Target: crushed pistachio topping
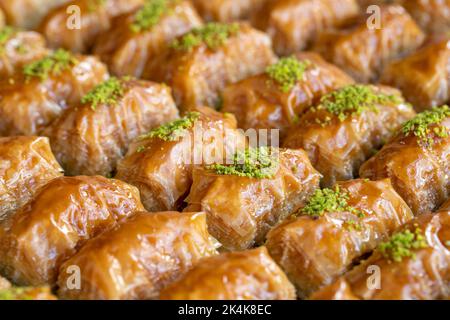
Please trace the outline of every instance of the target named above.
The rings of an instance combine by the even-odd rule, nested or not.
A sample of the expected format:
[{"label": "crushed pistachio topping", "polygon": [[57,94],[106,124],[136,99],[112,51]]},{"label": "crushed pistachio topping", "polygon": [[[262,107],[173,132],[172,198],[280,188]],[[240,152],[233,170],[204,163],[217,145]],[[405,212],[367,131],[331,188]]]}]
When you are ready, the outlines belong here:
[{"label": "crushed pistachio topping", "polygon": [[5,48],[4,47],[6,43],[14,34],[17,30],[15,28],[8,26],[4,26],[0,31],[0,54],[3,53]]},{"label": "crushed pistachio topping", "polygon": [[226,164],[215,164],[207,166],[206,168],[220,175],[232,175],[244,177],[263,179],[268,179],[273,178],[277,171],[279,165],[278,158],[272,148],[266,147],[260,147],[256,148],[249,148],[244,151],[237,152],[233,158],[233,163],[228,165]]},{"label": "crushed pistachio topping", "polygon": [[94,12],[101,7],[106,3],[106,0],[89,0],[87,4],[88,11],[90,12]]},{"label": "crushed pistachio topping", "polygon": [[158,138],[165,141],[176,141],[186,133],[186,130],[192,127],[197,119],[199,118],[200,114],[199,112],[188,112],[185,116],[181,118],[168,123],[156,128],[145,134],[140,137],[141,139],[154,138]]},{"label": "crushed pistachio topping", "polygon": [[359,115],[364,111],[368,110],[374,112],[378,112],[377,104],[389,103],[394,102],[399,102],[399,97],[375,92],[370,86],[364,85],[350,85],[332,92],[322,97],[318,109],[324,109],[337,116],[340,121],[343,121],[350,116]]},{"label": "crushed pistachio topping", "polygon": [[300,213],[308,215],[315,217],[319,217],[324,215],[324,213],[335,212],[350,212],[355,214],[359,217],[364,217],[364,213],[362,211],[355,208],[349,205],[348,202],[350,196],[348,192],[340,188],[337,184],[334,189],[328,188],[320,189],[316,189],[313,195],[309,200],[305,207],[302,208]]},{"label": "crushed pistachio topping", "polygon": [[226,40],[230,37],[234,35],[238,32],[240,28],[239,24],[235,23],[229,24],[212,22],[198,28],[195,28],[178,39],[174,40],[171,46],[177,50],[189,51],[193,48],[198,46],[203,43],[210,49],[214,50],[223,45]]},{"label": "crushed pistachio topping", "polygon": [[282,58],[276,63],[266,68],[266,73],[271,79],[273,81],[277,83],[283,92],[288,92],[298,81],[303,79],[304,73],[311,64],[312,63],[308,60],[299,61],[294,55],[290,57]]},{"label": "crushed pistachio topping", "polygon": [[9,288],[4,290],[0,290],[0,300],[32,300],[32,297],[28,296],[27,295],[27,291],[31,289],[30,288],[22,287],[15,287],[13,288]]},{"label": "crushed pistachio topping", "polygon": [[98,105],[102,104],[115,105],[118,101],[124,94],[124,90],[122,82],[118,78],[113,77],[96,86],[84,96],[80,101],[84,104],[89,103],[94,111]]},{"label": "crushed pistachio topping", "polygon": [[45,80],[51,75],[58,75],[65,70],[66,70],[77,63],[76,59],[71,53],[63,49],[59,49],[54,52],[46,57],[36,61],[30,63],[24,66],[23,71],[24,74],[28,80],[34,77],[38,78],[41,80]]},{"label": "crushed pistachio topping", "polygon": [[403,258],[412,257],[414,260],[416,256],[413,250],[428,247],[427,241],[422,233],[422,230],[416,226],[415,231],[406,230],[395,234],[386,242],[381,243],[378,248],[378,249],[384,257],[390,260],[397,262],[401,262]]},{"label": "crushed pistachio topping", "polygon": [[[402,131],[406,136],[413,135],[417,137],[419,144],[428,146],[432,145],[434,141],[430,134],[433,133],[439,137],[444,138],[448,137],[449,135],[446,127],[440,124],[446,117],[450,117],[450,110],[449,106],[445,105],[440,107],[435,107],[430,110],[425,111],[419,114],[414,118],[404,123],[402,127]],[[436,125],[432,131],[430,127],[433,125]]]},{"label": "crushed pistachio topping", "polygon": [[130,26],[131,30],[137,33],[139,32],[146,31],[150,29],[159,22],[161,18],[164,14],[168,12],[169,8],[169,0],[147,0],[142,8],[137,11],[134,17],[134,21]]}]

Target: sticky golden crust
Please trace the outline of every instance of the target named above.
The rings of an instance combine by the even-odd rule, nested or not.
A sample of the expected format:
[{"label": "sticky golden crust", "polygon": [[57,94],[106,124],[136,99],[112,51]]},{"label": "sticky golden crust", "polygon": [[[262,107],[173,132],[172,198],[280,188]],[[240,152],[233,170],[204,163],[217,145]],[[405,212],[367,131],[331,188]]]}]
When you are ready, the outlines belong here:
[{"label": "sticky golden crust", "polygon": [[153,59],[163,51],[167,49],[168,45],[177,37],[202,24],[203,23],[190,2],[186,1],[177,1],[171,5],[169,13],[165,14],[156,25],[147,31],[135,32],[130,27],[134,20],[136,12],[120,16],[113,20],[112,27],[101,36],[95,44],[94,53],[107,63],[112,73],[119,76],[126,75],[132,75],[139,78],[143,73],[147,61]]},{"label": "sticky golden crust", "polygon": [[[280,225],[271,230],[268,235],[266,245],[271,255],[286,273],[291,281],[296,287],[299,298],[305,298],[324,285],[328,284],[334,279],[351,268],[353,262],[370,252],[383,240],[390,236],[395,229],[413,218],[413,214],[406,204],[394,190],[389,180],[381,180],[376,182],[361,180],[353,180],[337,184],[342,192],[346,191],[349,196],[348,205],[354,208],[360,212],[326,212],[323,216],[316,218],[306,215],[302,215],[296,218],[288,219]],[[361,211],[364,216],[357,216]]]},{"label": "sticky golden crust", "polygon": [[106,79],[108,75],[106,66],[93,56],[86,56],[76,55],[77,63],[57,75],[50,75],[46,80],[41,80],[36,77],[28,80],[20,73],[16,73],[16,76],[10,79],[4,79],[0,84],[0,135],[6,136],[13,135],[34,135],[40,133],[42,129],[60,115],[64,109],[71,105],[77,104],[84,95],[96,85]]},{"label": "sticky golden crust", "polygon": [[59,266],[67,259],[74,254],[85,241],[114,226],[122,219],[143,208],[139,198],[139,194],[137,189],[123,182],[98,176],[89,177],[81,176],[77,177],[62,177],[54,179],[44,186],[35,194],[34,198],[14,214],[0,224],[0,271],[18,285],[31,285],[54,284]]},{"label": "sticky golden crust", "polygon": [[214,158],[210,160],[208,150],[217,150],[223,153],[224,157],[232,155],[236,149],[243,147],[245,143],[243,135],[236,131],[236,121],[233,116],[220,113],[208,107],[200,107],[196,109],[200,114],[193,127],[189,128],[186,133],[176,141],[166,141],[157,137],[144,139],[138,139],[133,143],[124,159],[120,161],[118,165],[116,178],[123,180],[138,187],[141,193],[143,203],[148,211],[175,210],[179,209],[188,193],[192,183],[192,171],[195,165],[200,165],[204,163],[211,163]]},{"label": "sticky golden crust", "polygon": [[213,21],[228,22],[248,19],[253,11],[257,10],[261,6],[263,5],[266,0],[191,0],[195,6],[200,15],[207,21]]},{"label": "sticky golden crust", "polygon": [[342,27],[354,21],[360,13],[359,7],[356,0],[342,0],[338,1],[330,0],[270,0],[265,2],[263,6],[253,12],[252,19],[252,23],[258,28],[267,32],[272,38],[276,53],[280,55],[288,55],[302,50],[309,46],[320,33],[329,29]]},{"label": "sticky golden crust", "polygon": [[[315,293],[311,298],[323,300],[335,299],[394,300],[415,300],[450,299],[448,283],[450,276],[450,250],[449,246],[450,234],[450,211],[442,211],[436,214],[425,214],[413,220],[407,226],[400,228],[414,231],[417,226],[423,231],[428,247],[414,250],[415,257],[404,257],[401,262],[394,262],[386,258],[377,251],[367,260],[329,286]],[[369,267],[375,268],[380,282],[379,286],[368,287],[367,283],[374,277],[373,271],[367,272]]]},{"label": "sticky golden crust", "polygon": [[[38,31],[43,34],[46,38],[50,47],[55,48],[64,48],[74,52],[85,53],[91,49],[100,34],[110,28],[113,18],[132,11],[136,9],[145,2],[143,0],[76,0],[70,2],[51,11],[44,19],[39,27]],[[75,5],[80,9],[69,11],[73,16],[67,15],[68,8]],[[79,21],[79,27],[75,26]],[[60,26],[68,26],[63,28]]]},{"label": "sticky golden crust", "polygon": [[7,24],[18,27],[30,29],[36,27],[49,11],[68,2],[70,0],[0,0],[0,9],[2,9],[6,17]]},{"label": "sticky golden crust", "polygon": [[425,37],[424,34],[403,7],[395,5],[381,7],[380,23],[381,28],[370,29],[367,25],[367,19],[363,19],[361,23],[355,27],[344,30],[332,31],[323,34],[318,38],[314,48],[320,53],[329,61],[337,65],[359,82],[373,82],[377,80],[385,65],[394,60],[405,56],[416,50],[423,42]]},{"label": "sticky golden crust", "polygon": [[42,137],[32,137],[18,136],[16,137],[6,137],[0,138],[0,220],[11,214],[27,202],[39,188],[51,180],[62,175],[63,170],[57,162],[51,150],[48,138]]},{"label": "sticky golden crust", "polygon": [[[332,186],[336,181],[353,179],[357,177],[359,168],[370,156],[395,134],[402,123],[412,118],[415,114],[411,107],[405,103],[399,91],[390,87],[372,86],[374,92],[390,95],[395,95],[401,102],[392,101],[381,105],[377,105],[378,112],[366,110],[359,115],[353,115],[342,121],[337,116],[323,109],[311,108],[299,119],[298,124],[290,129],[283,143],[284,148],[302,148],[307,151],[312,164],[323,176],[321,183],[324,186]],[[322,121],[330,116],[330,122],[325,123],[317,122],[317,118]]]},{"label": "sticky golden crust", "polygon": [[442,211],[450,211],[450,199],[444,203],[440,208],[439,210]]},{"label": "sticky golden crust", "polygon": [[116,104],[99,104],[94,110],[90,104],[79,105],[68,109],[44,131],[45,135],[50,137],[51,145],[56,157],[68,175],[84,174],[88,175],[99,174],[107,176],[115,170],[117,162],[126,154],[129,144],[133,139],[151,129],[171,120],[178,118],[178,111],[172,98],[170,88],[166,86],[146,81],[130,79],[121,81],[124,88],[124,94]]},{"label": "sticky golden crust", "polygon": [[245,79],[230,85],[223,91],[223,111],[232,113],[237,117],[239,127],[245,129],[281,129],[281,136],[285,135],[287,128],[298,120],[298,116],[310,107],[317,103],[321,96],[346,85],[354,83],[351,78],[338,68],[324,61],[318,54],[310,52],[303,52],[295,55],[298,60],[311,62],[312,64],[305,72],[302,80],[299,80],[293,88],[287,92],[283,92],[277,84],[272,82],[269,76],[265,73]]},{"label": "sticky golden crust", "polygon": [[272,259],[264,246],[259,248],[247,251],[227,253],[212,257],[203,259],[189,271],[179,280],[170,285],[161,292],[160,299],[175,300],[290,300],[295,299],[295,290],[283,272]]},{"label": "sticky golden crust", "polygon": [[272,51],[270,38],[263,33],[252,28],[245,23],[241,23],[239,32],[226,40],[224,44],[214,50],[209,49],[204,43],[188,51],[172,48],[168,52],[149,62],[143,76],[152,80],[165,83],[172,87],[175,100],[178,106],[184,110],[194,107],[203,105],[214,107],[220,102],[220,93],[227,84],[233,83],[250,76],[263,72],[266,67],[275,61],[275,56]]},{"label": "sticky golden crust", "polygon": [[312,194],[319,184],[320,175],[312,166],[305,152],[301,150],[280,149],[279,156],[279,166],[273,178],[262,179],[229,175],[218,175],[208,170],[201,168],[196,168],[193,173],[193,184],[189,195],[186,200],[188,207],[184,210],[189,211],[197,210],[206,212],[208,219],[208,230],[227,250],[241,250],[249,248],[256,244],[260,244],[264,241],[266,234],[274,225],[299,209]]},{"label": "sticky golden crust", "polygon": [[[429,148],[421,146],[418,142],[418,138],[413,135],[406,136],[399,134],[392,141],[387,144],[374,156],[361,166],[360,171],[360,176],[374,180],[385,178],[390,178],[395,189],[408,204],[416,215],[426,213],[437,209],[450,195],[450,137],[445,138],[441,138],[434,136],[435,143]],[[450,128],[450,118],[446,118],[442,123],[449,131]]]},{"label": "sticky golden crust", "polygon": [[[164,212],[154,213],[142,212],[135,215],[113,229],[91,240],[74,256],[61,267],[58,281],[59,289],[59,297],[66,299],[153,299],[158,297],[161,289],[180,277],[202,258],[217,254],[216,247],[217,243],[206,231],[206,217],[204,213],[192,213]],[[71,264],[79,267],[81,271],[81,290],[71,289],[67,286],[70,275],[66,270]]]},{"label": "sticky golden crust", "polygon": [[446,39],[434,44],[432,44],[416,52],[402,60],[396,61],[387,66],[383,73],[380,82],[391,85],[401,89],[406,99],[413,104],[416,110],[421,111],[435,106],[439,106],[450,100],[450,40]]},{"label": "sticky golden crust", "polygon": [[418,23],[423,29],[430,33],[440,34],[444,34],[450,32],[450,0],[403,0],[402,5],[409,11],[412,16]]},{"label": "sticky golden crust", "polygon": [[23,66],[35,60],[42,58],[50,52],[45,46],[45,38],[37,32],[29,31],[20,31],[15,33],[4,43],[2,43],[0,50],[0,77],[5,78],[13,76],[15,72],[20,72]]}]

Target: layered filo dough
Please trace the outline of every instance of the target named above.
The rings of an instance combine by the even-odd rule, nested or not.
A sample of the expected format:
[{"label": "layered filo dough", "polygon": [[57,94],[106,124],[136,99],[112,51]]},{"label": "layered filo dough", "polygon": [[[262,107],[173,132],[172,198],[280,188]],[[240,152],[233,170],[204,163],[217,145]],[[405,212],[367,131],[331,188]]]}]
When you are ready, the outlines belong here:
[{"label": "layered filo dough", "polygon": [[312,164],[323,176],[321,183],[325,186],[332,186],[336,181],[347,180],[357,177],[359,168],[365,161],[395,134],[402,123],[414,117],[415,112],[404,100],[399,91],[393,88],[380,86],[350,85],[332,92],[322,98],[318,106],[310,108],[299,118],[298,123],[289,130],[283,144],[286,148],[302,148],[307,152]]},{"label": "layered filo dough", "polygon": [[288,55],[302,50],[311,45],[318,35],[325,31],[330,29],[339,28],[352,23],[357,18],[360,13],[360,9],[356,0],[342,0],[338,1],[332,0],[267,0],[259,9],[252,12],[251,19],[253,25],[266,32],[271,36],[276,53],[280,55]]},{"label": "layered filo dough", "polygon": [[[247,78],[231,85],[227,86],[223,92],[223,111],[233,113],[237,118],[239,128],[248,129],[279,129],[282,137],[286,134],[288,128],[296,123],[300,114],[318,102],[322,96],[334,90],[353,83],[351,78],[338,68],[326,62],[318,54],[310,52],[302,52],[281,60],[261,74]],[[294,84],[285,86],[272,74],[290,65],[300,71]]]},{"label": "layered filo dough", "polygon": [[450,30],[450,0],[401,0],[401,4],[407,9],[412,16],[424,30],[432,34],[448,34]]},{"label": "layered filo dough", "polygon": [[266,0],[191,0],[197,10],[204,20],[209,21],[229,22],[243,20],[250,18],[252,12],[256,10],[266,2]]},{"label": "layered filo dough", "polygon": [[[257,162],[253,171],[247,174],[246,170],[252,166],[242,168],[231,165],[196,167],[193,173],[193,184],[186,200],[188,204],[186,211],[205,211],[208,219],[208,231],[228,250],[242,250],[263,243],[267,232],[280,221],[297,211],[308,199],[319,185],[320,175],[312,166],[305,152],[301,149],[295,150],[273,148],[268,151],[273,154],[273,158],[265,159],[263,166],[267,165],[267,169],[271,171],[266,175],[253,175],[252,172],[258,172],[259,165]],[[251,160],[251,155],[244,154]],[[253,151],[262,149],[248,149]],[[269,161],[273,161],[272,165]]]},{"label": "layered filo dough", "polygon": [[73,0],[50,11],[43,20],[38,29],[46,38],[50,47],[55,48],[64,48],[77,53],[85,53],[89,51],[95,43],[99,35],[110,28],[112,23],[113,18],[118,16],[135,10],[145,2],[144,0]]},{"label": "layered filo dough", "polygon": [[45,57],[50,52],[46,47],[45,38],[37,32],[29,31],[21,31],[18,29],[7,26],[3,28],[0,25],[0,36],[2,40],[0,42],[0,77],[5,78],[12,76],[23,68],[23,66],[35,60]]},{"label": "layered filo dough", "polygon": [[[93,56],[73,55],[65,50],[57,50],[38,60],[28,63],[12,77],[0,81],[0,135],[6,136],[11,135],[35,135],[61,114],[63,110],[78,103],[83,96],[96,85],[106,79],[108,75],[106,66]],[[53,65],[54,69],[48,69],[48,65]]]},{"label": "layered filo dough", "polygon": [[80,176],[76,177],[57,177],[39,189],[30,201],[0,223],[0,272],[19,285],[34,286],[45,284],[54,285],[58,274],[58,269],[62,263],[75,253],[85,241],[113,227],[122,219],[132,214],[136,211],[143,210],[137,189],[123,182],[98,176]]},{"label": "layered filo dough", "polygon": [[[139,212],[112,229],[89,241],[83,246],[79,252],[61,266],[58,282],[59,289],[58,294],[61,299],[156,299],[163,288],[184,275],[187,271],[201,259],[217,254],[217,242],[208,234],[206,226],[206,215],[201,212],[188,213],[170,212],[151,213],[147,212]],[[69,268],[74,265],[79,267],[81,280],[80,287],[75,289],[71,287],[70,278],[71,273]]]},{"label": "layered filo dough", "polygon": [[194,111],[189,113],[180,119],[157,128],[140,137],[131,145],[127,154],[118,164],[116,178],[120,179],[138,187],[145,207],[149,211],[177,210],[182,208],[183,202],[189,191],[192,184],[192,172],[195,166],[216,161],[221,161],[233,155],[237,150],[246,146],[245,137],[236,128],[236,121],[233,115],[221,113],[207,107],[199,107]]},{"label": "layered filo dough", "polygon": [[403,93],[406,99],[418,110],[423,110],[432,107],[441,105],[450,100],[450,36],[448,38],[429,45],[401,60],[393,62],[386,67],[381,77],[381,82],[399,88]]},{"label": "layered filo dough", "polygon": [[268,233],[266,245],[270,254],[286,273],[291,281],[297,287],[297,293],[300,298],[306,298],[321,287],[329,283],[352,267],[354,263],[373,250],[379,243],[387,238],[400,226],[413,218],[413,213],[399,195],[394,190],[389,180],[371,181],[359,179],[339,183],[331,189],[317,191],[308,204],[299,212],[298,216],[286,220]]},{"label": "layered filo dough", "polygon": [[[397,244],[390,248],[382,245],[366,260],[351,271],[334,282],[315,293],[311,298],[319,300],[433,300],[441,299],[447,301],[450,297],[449,277],[450,269],[450,210],[421,215],[400,229],[396,238]],[[399,239],[409,239],[407,247],[398,244]]]},{"label": "layered filo dough", "polygon": [[423,43],[425,35],[416,23],[403,7],[397,5],[381,6],[379,21],[374,19],[374,25],[368,26],[367,18],[361,19],[361,23],[346,29],[334,30],[321,34],[314,45],[314,49],[323,55],[326,59],[344,70],[356,80],[360,82],[372,82],[377,80],[384,67],[390,62],[396,59],[399,59],[413,52]]},{"label": "layered filo dough", "polygon": [[18,136],[14,137],[0,137],[0,220],[4,219],[7,215],[11,214],[27,202],[39,188],[51,180],[62,175],[63,170],[56,160],[51,150],[48,138],[31,136]]},{"label": "layered filo dough", "polygon": [[17,27],[30,29],[38,26],[41,21],[49,11],[62,5],[69,2],[69,0],[0,0],[0,8],[4,12],[7,24]]},{"label": "layered filo dough", "polygon": [[422,113],[412,120],[404,124],[400,132],[374,156],[361,166],[359,176],[372,179],[390,178],[395,189],[409,205],[415,214],[423,214],[437,209],[450,195],[450,107],[442,106]]},{"label": "layered filo dough", "polygon": [[224,253],[220,255],[203,259],[199,262],[180,279],[171,284],[161,292],[160,299],[167,300],[292,300],[296,298],[295,289],[281,269],[273,260],[268,253],[266,247],[261,247],[251,250],[239,252]]},{"label": "layered filo dough", "polygon": [[151,60],[168,48],[173,40],[179,36],[202,24],[202,20],[198,15],[190,2],[185,0],[181,1],[168,0],[164,3],[160,4],[162,13],[154,23],[148,25],[143,23],[139,19],[140,16],[151,10],[154,5],[151,1],[136,11],[125,15],[122,15],[113,20],[112,27],[101,36],[96,43],[93,52],[101,58],[109,66],[111,73],[118,76],[131,75],[137,77],[141,77],[144,71],[147,61]]},{"label": "layered filo dough", "polygon": [[126,154],[129,143],[135,138],[151,129],[171,120],[178,118],[178,111],[172,98],[170,88],[164,85],[125,77],[121,79],[112,78],[98,85],[82,99],[82,104],[68,109],[44,131],[44,135],[50,137],[53,152],[68,175],[84,174],[89,175],[98,174],[106,176],[110,175],[114,172],[117,162]]},{"label": "layered filo dough", "polygon": [[271,40],[267,35],[250,27],[247,23],[208,23],[202,27],[194,29],[190,32],[176,39],[171,45],[169,50],[151,61],[147,65],[143,77],[152,80],[165,83],[172,87],[175,100],[178,106],[184,110],[203,105],[214,107],[220,107],[221,101],[220,94],[226,85],[240,80],[249,76],[263,72],[266,67],[275,61],[275,56],[271,48]]}]

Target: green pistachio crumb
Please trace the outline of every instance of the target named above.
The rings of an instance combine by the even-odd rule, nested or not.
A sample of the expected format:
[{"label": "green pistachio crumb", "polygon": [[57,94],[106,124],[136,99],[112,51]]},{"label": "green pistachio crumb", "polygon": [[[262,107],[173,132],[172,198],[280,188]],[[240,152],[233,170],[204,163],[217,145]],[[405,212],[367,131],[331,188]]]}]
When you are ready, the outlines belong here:
[{"label": "green pistachio crumb", "polygon": [[415,254],[412,250],[428,247],[428,244],[420,228],[416,227],[415,231],[406,230],[395,234],[386,242],[381,243],[378,248],[384,257],[390,260],[397,262],[401,262],[403,258],[408,257],[415,259]]},{"label": "green pistachio crumb", "polygon": [[238,32],[240,28],[239,24],[235,23],[228,24],[212,22],[198,28],[195,28],[178,39],[174,40],[171,46],[177,50],[185,51],[189,51],[193,48],[203,43],[211,50],[215,50],[222,45],[223,45],[228,38],[234,35]]},{"label": "green pistachio crumb", "polygon": [[134,17],[134,21],[130,26],[131,30],[136,33],[149,30],[155,25],[159,22],[162,16],[169,11],[169,0],[147,0],[142,8],[137,11]]},{"label": "green pistachio crumb", "polygon": [[378,112],[377,104],[390,103],[400,103],[400,98],[394,95],[388,95],[380,93],[376,93],[373,88],[367,85],[349,85],[347,86],[332,92],[322,97],[318,109],[324,109],[337,116],[340,121],[343,121],[350,116],[359,115],[364,111],[368,110],[374,112]]},{"label": "green pistachio crumb", "polygon": [[136,152],[139,153],[140,153],[146,150],[146,147],[144,146],[138,146],[140,147],[136,148]]},{"label": "green pistachio crumb", "polygon": [[0,31],[0,53],[1,55],[4,51],[6,42],[18,31],[14,28],[9,26],[4,26]]},{"label": "green pistachio crumb", "polygon": [[27,295],[27,291],[32,290],[33,290],[33,288],[21,287],[12,287],[14,288],[9,288],[4,290],[0,290],[0,300],[32,300],[31,296]]},{"label": "green pistachio crumb", "polygon": [[154,138],[158,138],[165,141],[176,141],[185,134],[186,130],[192,127],[197,119],[199,118],[200,114],[199,112],[189,112],[183,117],[163,125],[152,130],[148,133],[141,136],[140,139]]},{"label": "green pistachio crumb", "polygon": [[308,215],[315,217],[319,217],[324,215],[324,213],[337,212],[350,212],[355,214],[359,217],[364,217],[364,213],[362,211],[355,208],[349,205],[348,202],[350,196],[348,192],[340,188],[337,184],[334,189],[328,188],[320,189],[316,189],[313,195],[309,200],[305,207],[302,208],[300,213]]},{"label": "green pistachio crumb", "polygon": [[106,2],[106,0],[89,0],[87,4],[88,12],[94,12],[104,5]]},{"label": "green pistachio crumb", "polygon": [[46,57],[36,61],[30,63],[24,66],[23,72],[27,80],[37,76],[41,81],[47,79],[51,75],[58,75],[65,70],[77,63],[77,61],[73,55],[69,52],[63,49],[59,49],[54,52]]},{"label": "green pistachio crumb", "polygon": [[[450,117],[450,107],[446,105],[439,107],[435,107],[430,110],[425,111],[419,114],[414,118],[404,123],[402,127],[402,131],[406,136],[413,135],[418,138],[418,144],[425,146],[430,146],[434,143],[434,139],[429,135],[432,133],[439,137],[444,138],[448,137],[449,133],[446,127],[440,124],[445,118]],[[432,130],[429,128],[433,125],[437,125]]]},{"label": "green pistachio crumb", "polygon": [[90,104],[92,109],[95,110],[98,105],[102,104],[106,104],[115,105],[118,101],[124,94],[124,90],[122,82],[118,78],[112,77],[111,78],[96,86],[84,96],[80,101],[84,104]]},{"label": "green pistachio crumb", "polygon": [[266,147],[259,147],[257,148],[249,148],[244,151],[237,152],[233,158],[233,163],[228,165],[220,164],[215,164],[207,166],[207,169],[212,171],[216,174],[223,175],[233,175],[243,177],[262,179],[270,179],[276,174],[279,164],[278,159],[272,148]]},{"label": "green pistachio crumb", "polygon": [[286,93],[287,92],[292,89],[292,88],[298,81],[303,79],[304,73],[311,64],[312,63],[308,60],[299,61],[294,55],[290,57],[282,58],[276,63],[266,68],[266,73],[271,79],[273,81],[277,83],[282,91]]}]

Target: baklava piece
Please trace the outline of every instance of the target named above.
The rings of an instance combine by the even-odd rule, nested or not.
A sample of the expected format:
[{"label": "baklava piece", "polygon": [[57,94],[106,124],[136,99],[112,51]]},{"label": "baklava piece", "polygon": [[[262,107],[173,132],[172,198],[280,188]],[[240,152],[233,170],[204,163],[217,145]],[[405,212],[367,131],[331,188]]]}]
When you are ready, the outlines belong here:
[{"label": "baklava piece", "polygon": [[295,150],[262,147],[251,148],[238,152],[235,156],[233,164],[214,164],[195,168],[193,174],[193,184],[186,200],[188,205],[185,211],[204,211],[207,215],[209,232],[228,250],[243,250],[262,243],[265,239],[266,233],[276,224],[303,206],[319,185],[320,174],[312,167],[305,151],[299,149]]},{"label": "baklava piece", "polygon": [[275,56],[272,51],[270,38],[265,34],[256,30],[244,23],[233,23],[229,24],[215,23],[209,23],[202,27],[196,28],[172,42],[168,51],[149,62],[144,73],[144,77],[159,82],[163,82],[172,87],[177,105],[184,110],[199,106],[220,107],[221,103],[220,93],[227,84],[233,83],[252,75],[261,73],[269,65],[275,61]]},{"label": "baklava piece", "polygon": [[322,97],[318,106],[310,108],[299,119],[297,124],[289,130],[283,145],[288,148],[301,148],[307,151],[313,165],[323,176],[322,185],[326,187],[332,186],[336,181],[353,179],[358,176],[359,167],[388,140],[394,135],[403,122],[412,118],[415,114],[412,108],[406,104],[399,91],[388,87],[360,85],[350,85],[332,92]]},{"label": "baklava piece", "polygon": [[[104,300],[133,299],[156,299],[163,288],[184,275],[187,271],[201,259],[217,254],[217,242],[208,234],[206,226],[206,217],[204,213],[161,212],[157,213],[139,212],[114,228],[87,242],[78,253],[62,265],[58,281],[59,289],[58,294],[61,299],[100,299]],[[71,266],[79,266],[81,280],[79,289],[71,287]]]},{"label": "baklava piece", "polygon": [[[318,38],[314,46],[315,50],[322,54],[324,58],[340,67],[355,79],[360,82],[372,82],[377,81],[384,67],[390,62],[408,55],[421,46],[425,38],[424,34],[415,22],[403,7],[395,5],[381,7],[379,22],[375,18],[373,25],[368,25],[367,18],[361,19],[361,23],[343,30],[335,30],[321,34]],[[336,3],[339,5],[340,1]]]},{"label": "baklava piece", "polygon": [[31,31],[20,31],[12,27],[7,26],[0,29],[0,77],[7,78],[14,75],[14,73],[21,70],[23,66],[35,60],[41,59],[47,55],[49,51],[45,46],[45,40],[39,33]]},{"label": "baklava piece", "polygon": [[46,284],[54,285],[58,274],[58,269],[61,264],[75,253],[85,241],[113,227],[122,219],[131,215],[136,211],[143,210],[137,189],[123,182],[98,176],[86,177],[60,177],[52,180],[38,191],[30,201],[12,215],[0,223],[0,272],[19,285],[34,286]]},{"label": "baklava piece", "polygon": [[419,113],[415,118],[408,121],[403,125],[399,133],[374,156],[360,167],[360,176],[374,180],[385,178],[390,178],[394,187],[407,203],[416,215],[436,210],[450,195],[450,109],[447,105]]},{"label": "baklava piece", "polygon": [[448,300],[450,296],[449,278],[450,268],[450,211],[442,211],[435,214],[425,214],[413,220],[395,234],[387,241],[380,244],[371,257],[332,284],[323,288],[311,297],[317,300],[397,300]]},{"label": "baklava piece", "polygon": [[245,140],[243,135],[236,130],[236,119],[230,114],[224,114],[207,107],[200,107],[193,111],[188,113],[182,118],[156,128],[138,138],[131,146],[125,158],[119,162],[116,178],[120,179],[138,187],[141,193],[143,203],[148,211],[154,211],[177,210],[182,209],[183,201],[187,195],[192,183],[192,171],[195,166],[216,161],[221,161],[231,157],[237,149],[245,147]]},{"label": "baklava piece", "polygon": [[160,299],[167,300],[292,300],[296,298],[295,289],[281,269],[273,260],[269,255],[265,247],[259,247],[259,248],[247,251],[227,253],[203,259],[189,271],[179,280],[170,285],[161,292]]},{"label": "baklava piece", "polygon": [[108,75],[106,66],[95,57],[75,55],[63,50],[58,50],[43,58],[26,64],[15,76],[1,80],[0,87],[0,135],[32,135],[42,132],[40,131],[63,112],[68,106],[77,104],[84,95],[96,85],[106,79]]},{"label": "baklava piece", "polygon": [[51,180],[62,175],[63,170],[57,162],[51,150],[48,138],[43,137],[23,136],[18,136],[14,137],[0,137],[0,221],[27,202],[39,188]]},{"label": "baklava piece", "polygon": [[178,118],[178,111],[172,98],[170,88],[166,86],[150,82],[128,78],[117,79],[113,77],[95,87],[81,99],[82,104],[68,109],[44,131],[44,135],[50,137],[51,145],[56,157],[68,175],[76,175],[80,174],[91,175],[97,174],[107,176],[113,174],[118,160],[125,155],[130,142],[135,138],[151,129],[171,120]]},{"label": "baklava piece", "polygon": [[276,53],[280,55],[288,55],[302,50],[308,47],[320,33],[330,29],[339,28],[354,22],[360,13],[360,9],[356,0],[268,0],[257,10],[253,11],[251,20],[253,25],[269,34],[272,39]]},{"label": "baklava piece", "polygon": [[250,77],[228,86],[223,92],[223,111],[233,113],[237,118],[239,128],[248,129],[279,129],[282,138],[285,134],[288,127],[296,123],[303,112],[318,102],[321,96],[334,90],[353,83],[351,78],[338,68],[324,61],[318,54],[304,52],[282,59],[267,68],[264,73]]},{"label": "baklava piece", "polygon": [[[7,23],[12,26],[29,29],[37,27],[39,24],[49,11],[62,5],[68,2],[70,0],[0,0],[0,9],[2,9],[5,15]],[[65,25],[65,19],[64,21],[64,27]]]},{"label": "baklava piece", "polygon": [[399,88],[402,92],[407,100],[412,103],[416,110],[422,111],[427,108],[441,105],[450,100],[450,38],[449,38],[425,47],[402,60],[396,61],[387,66],[382,75],[381,82]]},{"label": "baklava piece", "polygon": [[450,0],[402,0],[402,4],[423,29],[429,33],[439,35],[439,34],[448,35],[450,31]]},{"label": "baklava piece", "polygon": [[250,18],[251,13],[255,11],[264,4],[266,0],[191,0],[199,13],[207,21],[232,22],[232,21],[245,20]]},{"label": "baklava piece", "polygon": [[298,216],[286,220],[280,225],[271,230],[268,235],[266,245],[271,255],[286,273],[291,281],[296,287],[299,298],[306,298],[321,287],[330,283],[345,272],[352,268],[353,264],[370,252],[382,241],[386,239],[400,226],[414,218],[413,213],[399,195],[394,190],[388,179],[374,182],[360,179],[339,183],[330,189],[318,189],[308,203],[298,212]]},{"label": "baklava piece", "polygon": [[113,20],[112,27],[103,34],[98,40],[94,49],[94,54],[100,56],[101,60],[108,64],[111,73],[118,76],[130,75],[141,78],[147,61],[154,59],[155,56],[166,50],[172,41],[177,37],[189,31],[195,27],[199,27],[202,23],[200,18],[193,8],[191,3],[187,1],[171,0],[149,0],[143,7],[136,11],[128,14],[120,16]]},{"label": "baklava piece", "polygon": [[146,0],[73,0],[49,12],[37,30],[44,35],[52,48],[64,48],[73,52],[82,53],[87,53],[93,46],[100,35],[111,27],[113,18],[130,12],[139,8]]}]

